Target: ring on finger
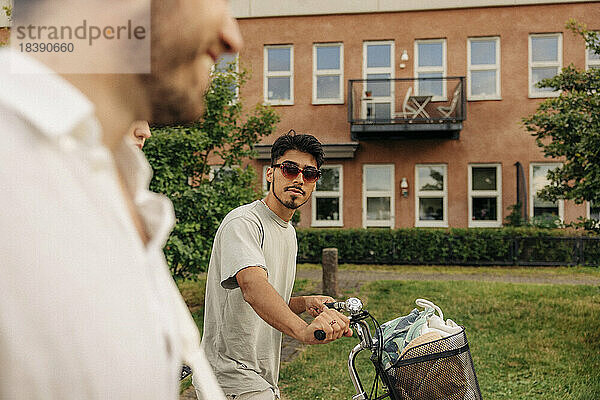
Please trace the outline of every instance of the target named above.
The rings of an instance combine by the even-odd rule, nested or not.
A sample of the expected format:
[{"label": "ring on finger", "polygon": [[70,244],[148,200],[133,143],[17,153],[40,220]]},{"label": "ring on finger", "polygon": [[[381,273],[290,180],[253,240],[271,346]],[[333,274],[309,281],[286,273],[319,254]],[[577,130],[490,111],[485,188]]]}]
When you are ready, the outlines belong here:
[{"label": "ring on finger", "polygon": [[330,326],[332,326],[338,322],[334,319],[334,321],[333,319],[330,323],[329,322]]}]

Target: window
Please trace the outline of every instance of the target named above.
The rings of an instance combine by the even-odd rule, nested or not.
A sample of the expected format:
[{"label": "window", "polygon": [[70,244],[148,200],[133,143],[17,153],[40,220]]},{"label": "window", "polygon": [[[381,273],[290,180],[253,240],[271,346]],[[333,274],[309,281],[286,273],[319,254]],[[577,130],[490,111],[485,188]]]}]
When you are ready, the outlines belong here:
[{"label": "window", "polygon": [[272,105],[292,105],[294,100],[293,89],[293,46],[289,45],[279,45],[277,46],[265,46],[264,55],[264,101]]},{"label": "window", "polygon": [[555,216],[561,219],[563,218],[564,201],[560,200],[555,202],[548,201],[540,199],[537,195],[538,191],[550,183],[547,178],[547,173],[560,165],[555,163],[551,164],[545,163],[547,164],[530,164],[530,217]]},{"label": "window", "polygon": [[600,221],[600,205],[595,204],[592,202],[587,202],[587,217],[588,219],[592,219],[598,221]]},{"label": "window", "polygon": [[446,76],[446,39],[436,39],[434,40],[419,40],[415,42],[415,75],[420,79],[416,81],[415,94],[422,96],[432,96],[432,101],[441,101],[446,100],[446,86],[445,82],[442,78]]},{"label": "window", "polygon": [[329,165],[321,167],[322,177],[318,180],[312,196],[312,226],[343,226],[343,218],[342,214],[343,206],[343,201],[342,197],[343,191],[342,186],[343,178],[341,165]]},{"label": "window", "polygon": [[416,226],[421,227],[448,227],[447,208],[447,166],[443,164],[434,164],[432,165],[417,165],[415,174],[416,190]]},{"label": "window", "polygon": [[[219,58],[213,68],[213,73],[226,73],[229,69],[239,73],[238,53],[223,53]],[[239,96],[239,86],[233,82],[230,87],[232,92],[234,92],[234,100],[237,100]]]},{"label": "window", "polygon": [[232,166],[214,165],[210,165],[209,177],[208,177],[210,181],[217,180],[215,181],[220,181],[228,179],[235,177],[237,173],[236,170],[240,170],[240,166],[236,166],[230,167]]},{"label": "window", "polygon": [[217,72],[226,72],[231,65],[236,72],[238,69],[237,61],[238,53],[223,53],[219,58],[214,66],[214,70]]},{"label": "window", "polygon": [[500,41],[498,37],[490,37],[488,38],[470,38],[468,41],[467,55],[468,61],[468,96],[469,100],[477,100],[500,99]]},{"label": "window", "polygon": [[343,44],[335,43],[337,44],[315,44],[313,48],[313,104],[343,104]]},{"label": "window", "polygon": [[363,227],[388,227],[393,228],[394,224],[394,165],[363,165]]},{"label": "window", "polygon": [[539,88],[534,85],[544,79],[553,77],[557,75],[562,67],[562,34],[538,34],[529,36],[529,97],[549,97],[558,96],[558,91],[553,91],[552,88]]},{"label": "window", "polygon": [[593,69],[600,69],[600,54],[596,54],[592,49],[588,48],[586,48],[586,70]]},{"label": "window", "polygon": [[[363,79],[394,79],[394,41],[383,41],[381,42],[364,42],[363,47]],[[391,81],[367,81],[365,91],[362,95],[362,112],[363,118],[370,119],[380,119],[387,120],[391,119],[392,114],[394,107],[394,87]],[[370,92],[370,96],[366,96],[366,92]]]},{"label": "window", "polygon": [[494,164],[478,164],[469,166],[469,227],[500,227],[502,223],[502,217],[501,180],[501,169],[500,165]]}]

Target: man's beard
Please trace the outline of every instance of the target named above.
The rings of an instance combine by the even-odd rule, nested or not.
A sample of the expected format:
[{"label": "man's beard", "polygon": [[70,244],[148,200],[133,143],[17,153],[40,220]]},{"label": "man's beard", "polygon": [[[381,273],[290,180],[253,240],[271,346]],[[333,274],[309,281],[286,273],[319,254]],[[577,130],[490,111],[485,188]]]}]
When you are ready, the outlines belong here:
[{"label": "man's beard", "polygon": [[291,199],[288,201],[284,201],[277,196],[275,189],[275,180],[274,178],[271,187],[272,185],[272,190],[275,197],[283,206],[289,209],[295,210],[302,206],[303,205],[308,201],[310,197],[300,204],[296,205],[295,203],[295,199]]},{"label": "man's beard", "polygon": [[159,77],[151,74],[147,74],[140,77],[145,86],[148,88],[148,95],[151,111],[151,122],[153,126],[172,125],[187,125],[196,121],[200,118],[204,110],[203,104],[199,107],[196,105],[192,106],[189,99],[186,94],[174,89],[171,85],[163,83]]},{"label": "man's beard", "polygon": [[186,125],[196,122],[201,118],[205,108],[204,96],[210,84],[209,73],[210,69],[207,56],[193,63],[188,58],[195,57],[195,53],[179,53],[167,65],[163,59],[158,59],[156,54],[169,53],[167,40],[156,36],[157,32],[153,31],[152,46],[151,73],[138,75],[141,84],[146,90],[146,95],[149,105],[150,117],[145,119],[149,119],[152,125],[156,126],[169,125]]}]

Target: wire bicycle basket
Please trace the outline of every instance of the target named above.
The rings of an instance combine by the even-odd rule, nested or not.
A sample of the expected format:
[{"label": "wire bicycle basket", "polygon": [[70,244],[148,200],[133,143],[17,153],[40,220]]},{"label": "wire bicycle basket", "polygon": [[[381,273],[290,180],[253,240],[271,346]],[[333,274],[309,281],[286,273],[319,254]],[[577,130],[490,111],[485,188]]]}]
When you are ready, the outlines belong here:
[{"label": "wire bicycle basket", "polygon": [[[380,400],[386,398],[393,400],[482,400],[481,394],[472,359],[464,327],[456,325],[451,319],[444,322],[441,310],[431,302],[419,298],[416,304],[427,308],[421,312],[416,309],[406,316],[387,322],[381,326],[362,306],[362,301],[353,297],[344,302],[326,304],[340,311],[349,311],[351,324],[361,342],[350,351],[348,362],[350,377],[357,393],[352,400]],[[376,373],[371,394],[366,394],[354,365],[357,354],[366,349],[370,350],[371,357]],[[378,397],[377,387],[379,377],[384,385],[385,394]],[[376,331],[375,337],[371,336],[369,325],[364,321],[371,318]]]},{"label": "wire bicycle basket", "polygon": [[409,349],[391,366],[383,371],[383,379],[390,392],[394,393],[393,398],[405,400],[432,400],[436,399],[453,400],[482,400],[481,393],[470,353],[465,331],[463,327],[460,332],[447,337],[418,345]]}]

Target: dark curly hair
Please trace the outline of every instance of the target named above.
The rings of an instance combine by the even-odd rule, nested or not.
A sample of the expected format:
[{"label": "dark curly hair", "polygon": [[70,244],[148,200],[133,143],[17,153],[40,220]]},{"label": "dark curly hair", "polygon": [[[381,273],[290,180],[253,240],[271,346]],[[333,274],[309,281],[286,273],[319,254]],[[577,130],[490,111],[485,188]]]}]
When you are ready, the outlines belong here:
[{"label": "dark curly hair", "polygon": [[324,160],[324,153],[322,145],[315,137],[309,134],[297,134],[292,128],[288,133],[281,136],[274,142],[271,151],[271,165],[276,164],[277,160],[284,155],[285,152],[289,150],[297,150],[301,152],[307,153],[313,156],[317,164],[317,168],[320,168]]}]

